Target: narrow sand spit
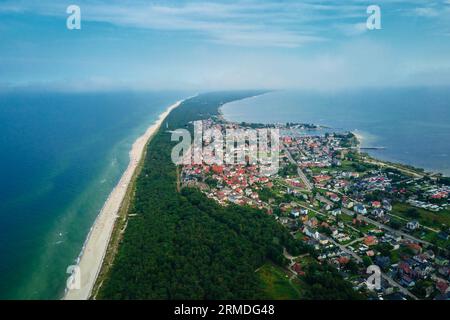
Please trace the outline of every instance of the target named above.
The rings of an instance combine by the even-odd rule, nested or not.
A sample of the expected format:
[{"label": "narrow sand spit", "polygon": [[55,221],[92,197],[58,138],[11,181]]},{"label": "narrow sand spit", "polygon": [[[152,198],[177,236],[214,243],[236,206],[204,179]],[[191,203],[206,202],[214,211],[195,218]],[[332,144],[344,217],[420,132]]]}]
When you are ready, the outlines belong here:
[{"label": "narrow sand spit", "polygon": [[181,104],[183,100],[170,106],[165,112],[160,115],[158,120],[153,125],[148,128],[146,132],[135,141],[130,152],[130,161],[128,166],[117,185],[110,194],[94,223],[88,236],[79,259],[78,265],[79,269],[80,289],[73,289],[67,290],[63,299],[70,300],[85,300],[89,298],[97,277],[101,269],[103,261],[114,226],[117,215],[133,175],[142,157],[147,144],[158,130],[164,120],[172,110]]}]

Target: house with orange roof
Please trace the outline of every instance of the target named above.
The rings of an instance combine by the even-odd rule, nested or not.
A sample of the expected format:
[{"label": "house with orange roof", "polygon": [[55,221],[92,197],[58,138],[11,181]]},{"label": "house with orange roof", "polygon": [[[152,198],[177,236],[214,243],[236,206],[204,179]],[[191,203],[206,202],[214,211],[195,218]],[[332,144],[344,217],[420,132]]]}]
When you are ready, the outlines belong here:
[{"label": "house with orange roof", "polygon": [[364,239],[364,244],[368,246],[372,246],[378,244],[378,239],[374,236],[366,236]]}]

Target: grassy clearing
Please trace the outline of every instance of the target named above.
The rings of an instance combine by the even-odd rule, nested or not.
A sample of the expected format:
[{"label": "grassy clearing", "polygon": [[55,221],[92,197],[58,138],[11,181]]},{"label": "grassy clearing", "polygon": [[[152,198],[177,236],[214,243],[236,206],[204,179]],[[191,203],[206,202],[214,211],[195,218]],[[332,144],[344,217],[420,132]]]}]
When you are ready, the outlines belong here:
[{"label": "grassy clearing", "polygon": [[448,209],[437,212],[434,212],[419,208],[416,208],[408,204],[404,203],[396,203],[393,207],[392,213],[396,215],[400,216],[409,220],[414,220],[415,218],[410,217],[407,212],[411,209],[416,209],[419,214],[418,220],[420,224],[428,227],[440,229],[443,224],[450,226],[450,210]]},{"label": "grassy clearing", "polygon": [[286,300],[295,300],[301,298],[301,289],[299,283],[299,281],[295,280],[291,281],[287,272],[280,267],[268,262],[261,267],[257,272],[259,276],[261,281],[262,289],[267,299]]}]

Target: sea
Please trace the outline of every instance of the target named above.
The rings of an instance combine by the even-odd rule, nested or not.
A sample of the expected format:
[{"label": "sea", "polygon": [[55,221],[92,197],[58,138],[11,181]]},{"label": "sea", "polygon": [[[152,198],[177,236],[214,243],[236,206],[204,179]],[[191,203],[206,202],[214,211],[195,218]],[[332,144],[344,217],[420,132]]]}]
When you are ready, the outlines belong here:
[{"label": "sea", "polygon": [[67,267],[76,263],[88,233],[103,204],[128,165],[131,145],[158,117],[167,107],[190,94],[185,92],[127,92],[79,93],[41,92],[22,90],[0,92],[0,299],[58,299],[63,296],[67,277]]},{"label": "sea", "polygon": [[369,154],[379,159],[411,165],[422,168],[428,171],[437,172],[450,176],[450,87],[404,87],[400,88],[378,88],[338,91],[310,91],[302,90],[274,91],[258,96],[226,104],[220,109],[227,120],[238,122],[279,123],[295,122],[321,125],[325,127],[327,131],[352,131],[361,137],[363,147],[382,147],[377,150],[366,150]]},{"label": "sea", "polygon": [[[128,153],[134,140],[145,131],[170,104],[193,94],[189,92],[135,92],[69,93],[17,90],[0,94],[0,299],[60,299],[64,294],[67,267],[76,263],[87,235],[104,202],[128,165]],[[386,149],[369,151],[374,157],[409,164],[450,175],[450,88],[401,88],[397,89],[367,89],[334,92],[292,91],[275,91],[224,105],[221,110],[227,119],[240,122],[283,123],[288,122],[311,123],[325,126],[330,130],[355,132],[362,136],[363,147],[379,146]]]}]

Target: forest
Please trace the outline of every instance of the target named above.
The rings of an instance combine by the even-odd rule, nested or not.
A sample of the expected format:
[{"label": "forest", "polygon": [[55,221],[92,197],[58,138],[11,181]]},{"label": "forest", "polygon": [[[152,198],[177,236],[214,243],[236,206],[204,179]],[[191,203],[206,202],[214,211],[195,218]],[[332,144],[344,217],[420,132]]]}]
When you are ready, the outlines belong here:
[{"label": "forest", "polygon": [[[283,248],[287,249],[293,256],[312,251],[309,247],[301,241],[293,238],[286,229],[265,212],[253,208],[233,205],[222,207],[196,189],[184,188],[178,191],[176,167],[170,160],[171,149],[177,142],[171,142],[171,130],[186,128],[192,131],[190,122],[218,115],[218,109],[224,103],[254,95],[261,92],[227,92],[203,94],[185,101],[168,116],[159,131],[149,144],[141,173],[137,177],[134,196],[129,211],[128,223],[113,264],[97,295],[96,299],[265,299],[256,270],[268,260],[283,267],[287,262],[283,255]],[[341,287],[326,289],[330,274],[325,274],[326,281],[322,281],[320,287],[312,286],[307,296],[330,299],[353,297],[347,282],[333,282]],[[314,272],[314,280],[320,280],[320,272]]]}]

